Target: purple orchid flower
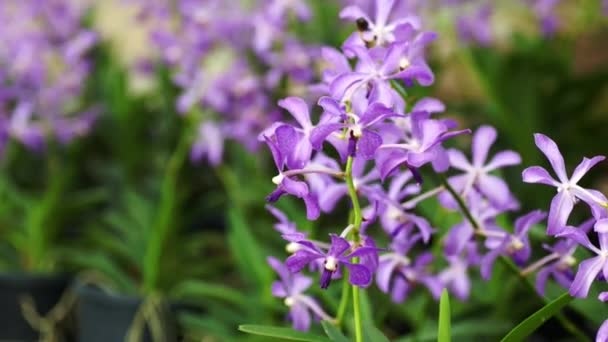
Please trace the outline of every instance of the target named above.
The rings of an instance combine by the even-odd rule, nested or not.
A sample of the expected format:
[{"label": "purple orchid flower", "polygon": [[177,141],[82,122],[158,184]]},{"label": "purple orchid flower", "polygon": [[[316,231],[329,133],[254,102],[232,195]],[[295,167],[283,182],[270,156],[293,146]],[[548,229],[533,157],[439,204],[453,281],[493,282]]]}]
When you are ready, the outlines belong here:
[{"label": "purple orchid flower", "polygon": [[510,207],[512,204],[513,198],[506,183],[498,177],[489,173],[506,166],[516,165],[522,162],[519,154],[510,150],[498,152],[486,165],[488,153],[497,136],[496,131],[492,126],[482,126],[474,133],[472,141],[472,163],[468,161],[464,154],[460,151],[455,149],[448,150],[451,167],[464,171],[466,173],[456,176],[450,177],[449,182],[452,187],[463,196],[466,196],[469,191],[474,188],[489,199],[493,204],[500,208],[506,205]]},{"label": "purple orchid flower", "polygon": [[[543,245],[544,249],[551,253],[531,264],[521,271],[521,275],[526,275],[537,271],[536,282],[535,286],[538,293],[544,295],[545,286],[549,277],[553,277],[562,287],[567,288],[571,286],[574,275],[571,268],[576,264],[576,260],[574,254],[578,245],[575,241],[567,238],[559,241],[554,246]],[[577,228],[573,227],[568,227],[568,229],[577,229],[586,233],[591,229],[596,220],[590,219],[585,222]]]},{"label": "purple orchid flower", "polygon": [[491,249],[486,255],[482,257],[480,270],[482,278],[487,280],[491,277],[492,267],[496,259],[500,256],[508,256],[513,258],[517,264],[522,264],[528,260],[531,250],[529,240],[527,235],[530,228],[544,219],[546,214],[538,210],[529,213],[519,218],[515,222],[515,233],[511,234],[501,230],[490,230],[486,231],[486,247]]},{"label": "purple orchid flower", "polygon": [[[476,192],[471,192],[465,197],[466,203],[473,218],[480,228],[479,234],[483,235],[488,232],[499,232],[501,231],[496,222],[496,216],[503,212],[503,209],[498,209]],[[475,228],[468,219],[464,219],[461,223],[454,225],[450,230],[446,239],[445,252],[448,255],[457,255],[461,254],[468,243],[473,239],[475,232]],[[450,209],[459,209],[457,205],[452,206],[454,201],[449,201],[447,207],[440,197],[440,203]]]},{"label": "purple orchid flower", "polygon": [[444,287],[449,289],[457,298],[463,301],[467,300],[470,294],[471,282],[467,272],[468,266],[478,265],[481,259],[477,251],[476,242],[468,242],[464,255],[446,255],[445,257],[449,264],[449,266],[438,274],[438,279]]},{"label": "purple orchid flower", "polygon": [[[574,297],[582,298],[586,298],[589,291],[590,287],[601,271],[603,274],[604,278],[608,279],[608,233],[598,233],[599,248],[593,245],[589,240],[586,233],[582,230],[569,228],[567,227],[560,232],[557,236],[562,237],[566,237],[575,241],[580,245],[598,255],[580,262],[577,272],[569,290],[570,294]],[[608,219],[599,219],[595,224],[595,231],[604,231],[608,230]]]},{"label": "purple orchid flower", "polygon": [[446,140],[459,135],[470,133],[470,130],[450,131],[450,127],[446,122],[439,120],[435,120],[430,118],[431,113],[425,112],[413,112],[410,117],[411,119],[411,131],[403,133],[403,142],[393,143],[385,143],[379,147],[377,162],[379,166],[382,179],[384,179],[400,166],[405,165],[416,175],[415,169],[419,168],[428,163],[432,163],[437,172],[444,172],[449,166],[449,160],[447,154],[440,144]]},{"label": "purple orchid flower", "polygon": [[421,238],[420,234],[415,234],[411,238],[403,240],[395,241],[390,245],[393,252],[384,254],[380,256],[380,262],[376,276],[376,282],[378,287],[382,292],[391,294],[392,300],[396,303],[400,303],[404,301],[416,285],[421,284],[428,288],[434,298],[439,298],[443,287],[440,281],[434,276],[429,274],[427,269],[433,258],[432,253],[425,253],[419,256],[413,263],[407,255],[411,249]]},{"label": "purple orchid flower", "polygon": [[608,201],[605,196],[598,191],[590,189],[585,189],[577,184],[586,173],[594,166],[606,158],[603,156],[596,156],[590,159],[584,158],[574,171],[571,178],[567,177],[564,160],[555,142],[543,134],[538,133],[534,135],[536,145],[548,159],[558,177],[558,180],[553,179],[546,170],[539,166],[533,166],[524,170],[522,174],[524,182],[545,184],[556,187],[558,192],[551,202],[547,230],[547,234],[554,235],[560,232],[562,228],[566,226],[570,214],[575,204],[579,199],[587,203],[590,207],[595,217],[600,218],[604,216],[604,210],[608,205]]},{"label": "purple orchid flower", "polygon": [[352,52],[358,59],[355,71],[343,74],[335,79],[330,86],[331,95],[334,99],[338,99],[342,102],[351,101],[359,90],[366,90],[368,86],[371,87],[370,96],[370,102],[380,102],[390,107],[401,96],[390,86],[390,80],[399,79],[410,81],[415,80],[425,87],[433,83],[434,75],[426,63],[424,56],[424,49],[426,45],[436,38],[436,34],[429,32],[425,32],[415,36],[411,42],[393,43],[387,48],[376,48],[369,50],[360,46],[349,46],[344,49],[348,52]]},{"label": "purple orchid flower", "polygon": [[494,7],[488,3],[486,4],[481,4],[470,13],[464,14],[459,16],[456,21],[456,26],[460,39],[464,42],[477,42],[483,46],[487,46],[491,44],[493,40],[493,35],[491,29],[491,19],[494,11]]},{"label": "purple orchid flower", "polygon": [[349,282],[353,285],[361,287],[366,287],[371,284],[372,276],[371,272],[365,265],[352,263],[351,259],[355,257],[361,257],[373,253],[377,253],[377,249],[372,247],[358,247],[348,254],[344,255],[351,247],[350,243],[345,239],[334,234],[330,234],[331,244],[328,252],[324,252],[312,242],[304,240],[297,242],[304,247],[288,258],[286,262],[286,265],[292,273],[297,273],[308,264],[317,260],[323,260],[323,269],[320,280],[320,287],[325,290],[330,284],[333,274],[339,270],[342,264],[349,270]]},{"label": "purple orchid flower", "polygon": [[311,297],[303,294],[312,284],[312,279],[300,274],[293,274],[289,272],[286,266],[277,259],[273,257],[268,257],[267,261],[279,276],[280,280],[272,283],[272,295],[279,298],[284,298],[284,304],[290,308],[289,318],[293,323],[293,328],[297,330],[305,331],[309,330],[311,321],[311,312],[316,316],[324,320],[334,321],[327,313],[326,314],[316,300]]},{"label": "purple orchid flower", "polygon": [[193,162],[200,162],[205,156],[211,165],[216,166],[221,162],[223,153],[224,141],[224,136],[219,125],[213,122],[205,121],[199,125],[197,138],[191,148],[190,157]]},{"label": "purple orchid flower", "polygon": [[[367,161],[359,157],[354,159],[353,163],[352,174],[354,184],[358,194],[366,198],[373,198],[375,194],[382,191],[381,187],[376,183],[379,179],[379,174],[375,169],[371,169],[366,175],[364,173],[366,169]],[[335,182],[333,181],[325,183],[322,191],[319,191],[319,205],[322,211],[328,213],[333,210],[340,199],[348,194],[348,187],[346,183],[342,182]]]},{"label": "purple orchid flower", "polygon": [[372,20],[365,11],[356,5],[351,5],[344,8],[340,13],[340,18],[356,22],[358,31],[354,33],[346,40],[345,45],[354,45],[381,46],[405,39],[403,36],[403,31],[407,31],[406,25],[410,25],[418,30],[421,25],[419,18],[411,13],[406,14],[402,13],[395,19],[391,20],[391,14],[396,13],[395,9],[396,5],[399,1],[391,0],[374,0],[375,8],[375,20]]},{"label": "purple orchid flower", "polygon": [[[380,103],[373,103],[368,106],[367,101],[356,100],[352,102],[352,112],[346,112],[344,108],[334,99],[327,97],[323,97],[319,100],[319,104],[325,109],[324,114],[334,118],[329,123],[321,124],[314,128],[310,136],[310,141],[315,149],[320,150],[327,137],[337,131],[342,130],[344,135],[344,139],[348,139],[347,156],[354,156],[359,155],[364,159],[368,160],[373,158],[377,149],[382,143],[382,137],[371,129],[375,125],[387,118],[397,115],[392,110]],[[346,121],[346,123],[336,122],[339,120]],[[365,100],[362,96],[360,99]]]},{"label": "purple orchid flower", "polygon": [[[286,157],[285,157],[277,143],[265,136],[264,137],[273,157],[276,166],[279,172],[279,174],[273,178],[273,182],[278,186],[266,199],[269,203],[276,202],[283,194],[289,194],[297,197],[303,199],[306,206],[307,214],[307,218],[311,220],[317,219],[320,213],[316,197],[310,193],[307,184],[304,182],[293,179],[291,175],[284,171]],[[285,145],[281,147],[285,150]]]},{"label": "purple orchid flower", "polygon": [[386,193],[376,198],[379,208],[381,226],[390,237],[396,240],[409,236],[411,231],[417,227],[424,243],[428,242],[434,230],[426,219],[407,211],[416,205],[418,199],[413,199],[403,202],[406,197],[420,192],[420,188],[418,184],[408,184],[413,178],[412,172],[405,172],[393,178]]}]

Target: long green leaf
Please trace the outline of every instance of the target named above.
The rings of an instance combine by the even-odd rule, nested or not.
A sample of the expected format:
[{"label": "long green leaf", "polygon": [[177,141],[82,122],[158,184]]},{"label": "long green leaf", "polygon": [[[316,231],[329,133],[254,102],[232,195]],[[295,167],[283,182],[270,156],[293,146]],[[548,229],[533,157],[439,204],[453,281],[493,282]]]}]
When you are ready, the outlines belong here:
[{"label": "long green leaf", "polygon": [[502,342],[522,341],[531,334],[549,319],[560,311],[564,307],[574,299],[567,293],[565,293],[560,296],[540,309],[520,323],[505,336],[502,340]]},{"label": "long green leaf", "polygon": [[324,337],[309,333],[297,331],[289,328],[269,326],[259,325],[240,325],[238,330],[251,334],[279,338],[296,341],[319,342],[330,342],[332,341]]},{"label": "long green leaf", "polygon": [[321,323],[325,332],[330,339],[334,342],[349,342],[348,338],[345,336],[343,334],[335,325],[330,322],[323,320]]},{"label": "long green leaf", "polygon": [[361,309],[361,315],[363,323],[363,335],[365,342],[389,342],[388,338],[375,326],[370,301],[366,291],[360,291]]},{"label": "long green leaf", "polygon": [[441,295],[440,302],[439,314],[438,333],[438,342],[451,342],[451,320],[450,307],[449,296],[447,290],[448,289],[444,289]]},{"label": "long green leaf", "polygon": [[238,305],[244,306],[249,302],[247,297],[238,291],[224,285],[208,283],[196,280],[188,280],[177,285],[171,294],[178,299],[208,298],[214,298],[223,300]]},{"label": "long green leaf", "polygon": [[228,241],[232,252],[236,260],[238,266],[244,279],[251,280],[260,289],[264,288],[272,282],[272,276],[270,272],[270,268],[265,264],[265,255],[260,245],[252,232],[250,227],[241,211],[237,207],[233,207],[228,210],[228,215],[230,230],[228,236]]}]

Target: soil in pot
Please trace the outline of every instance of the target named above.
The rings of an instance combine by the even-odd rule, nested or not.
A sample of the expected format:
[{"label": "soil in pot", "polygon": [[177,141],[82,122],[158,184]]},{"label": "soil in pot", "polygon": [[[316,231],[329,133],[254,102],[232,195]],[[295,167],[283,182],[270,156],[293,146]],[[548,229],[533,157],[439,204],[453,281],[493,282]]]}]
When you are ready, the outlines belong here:
[{"label": "soil in pot", "polygon": [[39,341],[39,332],[31,326],[29,322],[24,318],[22,310],[22,299],[29,296],[33,302],[38,315],[45,316],[59,301],[70,282],[70,277],[66,275],[47,275],[25,274],[0,274],[0,340],[4,341],[8,340],[13,341]]},{"label": "soil in pot", "polygon": [[[142,299],[134,297],[114,294],[105,292],[93,286],[80,286],[78,290],[77,319],[79,341],[95,342],[124,341],[142,304]],[[159,341],[166,342],[172,342],[177,340],[176,326],[173,309],[161,310],[160,318],[164,324],[163,335]],[[153,339],[148,325],[144,323],[142,334],[142,341],[157,341],[159,338]]]}]

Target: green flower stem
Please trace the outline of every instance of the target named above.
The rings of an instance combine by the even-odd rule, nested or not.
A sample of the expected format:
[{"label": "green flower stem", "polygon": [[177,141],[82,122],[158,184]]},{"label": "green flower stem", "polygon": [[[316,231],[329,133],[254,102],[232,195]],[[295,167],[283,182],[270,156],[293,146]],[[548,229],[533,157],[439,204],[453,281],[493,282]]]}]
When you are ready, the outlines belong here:
[{"label": "green flower stem", "polygon": [[[353,226],[352,233],[355,244],[360,243],[360,230],[362,222],[362,214],[360,205],[352,174],[353,158],[351,155],[347,160],[345,175],[345,180],[348,187],[348,192],[352,203],[353,221]],[[360,290],[357,286],[349,285],[352,287],[354,316],[355,322],[355,342],[363,342],[363,337],[360,302]],[[358,258],[354,258],[352,263],[358,263]]]},{"label": "green flower stem", "polygon": [[[543,296],[539,295],[534,286],[524,275],[522,275],[518,267],[509,259],[503,256],[498,259],[508,270],[519,278],[528,290],[539,298],[543,304],[547,305],[550,301]],[[451,186],[444,175],[439,175],[440,181],[457,202],[460,209],[464,214],[467,219],[476,230],[480,230],[481,229],[479,224],[473,217],[471,213],[468,209],[463,199]],[[589,338],[581,331],[566,317],[563,314],[559,313],[555,316],[563,327],[580,341],[589,341]]]},{"label": "green flower stem", "polygon": [[352,203],[354,219],[353,223],[354,229],[352,230],[354,238],[356,243],[358,243],[360,239],[359,232],[362,222],[362,213],[352,175],[353,157],[348,157],[347,162],[345,174],[345,178],[348,188],[348,192]]},{"label": "green flower stem", "polygon": [[361,314],[360,295],[360,288],[357,286],[352,286],[353,294],[353,305],[354,309],[355,327],[355,338],[356,342],[363,342],[363,334]]}]

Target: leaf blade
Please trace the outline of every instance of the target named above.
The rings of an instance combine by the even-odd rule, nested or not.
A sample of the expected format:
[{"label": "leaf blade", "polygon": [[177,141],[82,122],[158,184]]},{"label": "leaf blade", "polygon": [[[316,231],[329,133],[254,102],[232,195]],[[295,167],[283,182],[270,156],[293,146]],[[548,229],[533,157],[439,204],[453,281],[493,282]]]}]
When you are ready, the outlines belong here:
[{"label": "leaf blade", "polygon": [[451,319],[450,308],[449,295],[447,289],[444,289],[441,295],[440,302],[439,314],[438,331],[438,342],[451,342]]},{"label": "leaf blade", "polygon": [[554,300],[547,304],[524,320],[509,332],[501,341],[504,342],[509,342],[522,341],[531,334],[549,319],[558,313],[564,307],[574,299],[566,292]]},{"label": "leaf blade", "polygon": [[318,342],[330,342],[332,341],[324,337],[309,333],[305,332],[297,331],[289,328],[269,326],[259,325],[240,325],[238,328],[240,331],[251,334],[284,339],[295,341]]}]

